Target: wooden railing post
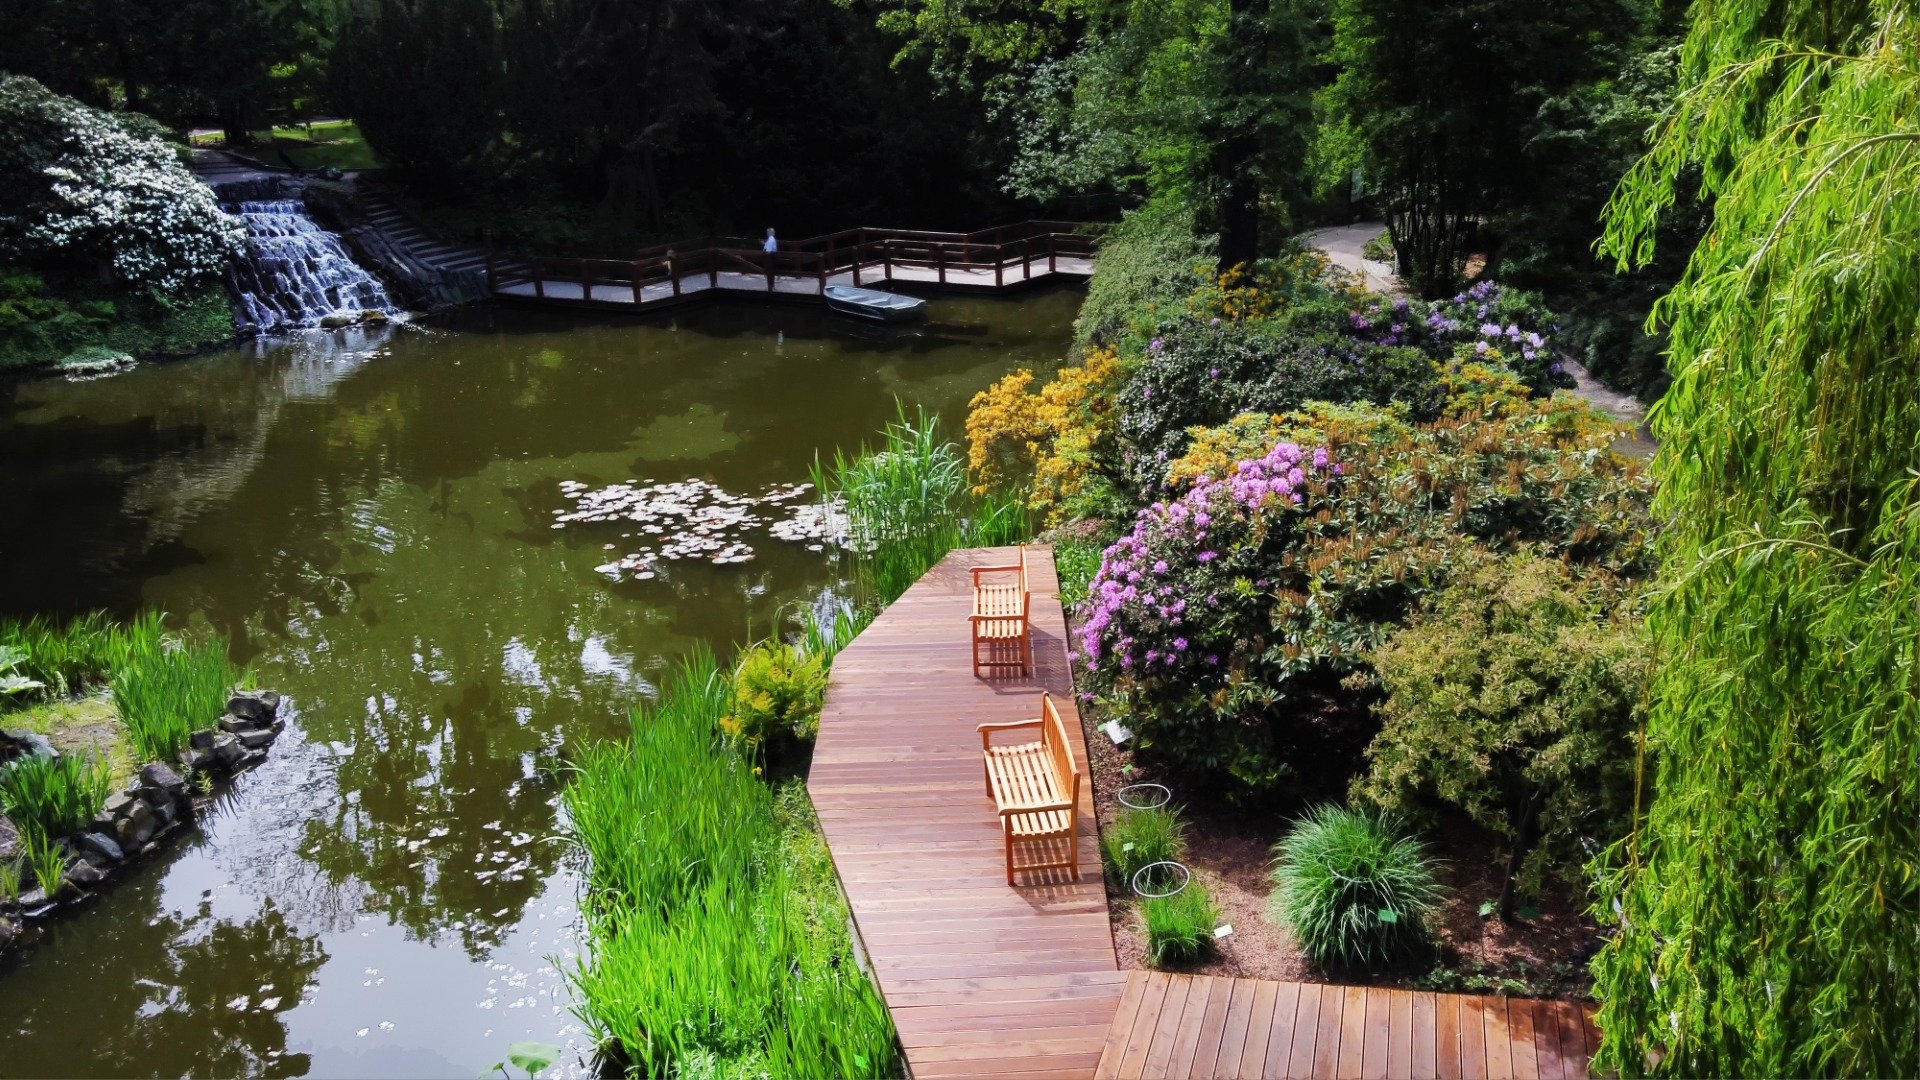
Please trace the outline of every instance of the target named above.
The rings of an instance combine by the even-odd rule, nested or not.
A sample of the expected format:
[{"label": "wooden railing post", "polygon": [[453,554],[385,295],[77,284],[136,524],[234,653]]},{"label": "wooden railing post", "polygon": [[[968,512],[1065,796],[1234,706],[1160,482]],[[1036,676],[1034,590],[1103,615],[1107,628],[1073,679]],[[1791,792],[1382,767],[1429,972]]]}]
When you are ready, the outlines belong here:
[{"label": "wooden railing post", "polygon": [[775,275],[774,264],[777,257],[771,253],[763,253],[763,259],[768,292],[771,296],[775,291]]},{"label": "wooden railing post", "polygon": [[1050,230],[1047,234],[1048,246],[1048,272],[1052,273],[1056,272],[1056,234]]},{"label": "wooden railing post", "polygon": [[578,266],[578,275],[582,290],[582,301],[591,301],[591,292],[592,282],[587,260],[581,259]]},{"label": "wooden railing post", "polygon": [[882,249],[883,280],[890,282],[892,278],[892,249],[890,241],[882,240]]},{"label": "wooden railing post", "polygon": [[533,279],[534,291],[537,299],[544,299],[544,272],[542,266],[542,260],[535,258],[529,263]]},{"label": "wooden railing post", "polygon": [[637,306],[641,304],[643,300],[642,294],[643,288],[641,281],[641,262],[636,260],[631,263],[631,295],[632,303]]},{"label": "wooden railing post", "polygon": [[852,281],[856,287],[861,285],[861,277],[862,261],[865,256],[866,243],[862,240],[856,240],[852,262]]},{"label": "wooden railing post", "polygon": [[485,279],[488,295],[494,294],[497,289],[497,265],[496,256],[491,229],[485,230]]},{"label": "wooden railing post", "polygon": [[679,275],[675,264],[673,252],[670,248],[666,255],[666,269],[671,282],[671,294],[675,297],[681,296],[681,284]]},{"label": "wooden railing post", "polygon": [[817,278],[820,292],[823,297],[828,280],[827,269],[827,262],[825,256],[816,254],[817,264]]},{"label": "wooden railing post", "polygon": [[718,260],[717,249],[710,248],[707,253],[709,260],[709,280],[710,288],[717,289],[718,285]]},{"label": "wooden railing post", "polygon": [[1023,281],[1031,279],[1031,238],[1025,238],[1020,243],[1020,257],[1022,265],[1022,277]]},{"label": "wooden railing post", "polygon": [[1002,244],[1002,230],[996,229],[994,233],[994,261],[995,285],[996,289],[1001,288],[1003,283],[1004,248]]},{"label": "wooden railing post", "polygon": [[934,249],[938,281],[943,285],[947,282],[946,271],[946,253],[944,244],[935,244]]}]

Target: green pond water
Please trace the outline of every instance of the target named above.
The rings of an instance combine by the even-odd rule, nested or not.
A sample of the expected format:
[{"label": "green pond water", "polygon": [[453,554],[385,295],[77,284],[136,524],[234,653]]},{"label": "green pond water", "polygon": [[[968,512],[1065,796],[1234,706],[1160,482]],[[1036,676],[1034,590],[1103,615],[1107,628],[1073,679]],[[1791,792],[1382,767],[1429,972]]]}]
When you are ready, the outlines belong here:
[{"label": "green pond water", "polygon": [[927,324],[895,330],[854,324],[810,307],[714,306],[647,321],[595,321],[526,312],[476,312],[458,323],[290,339],[76,384],[52,379],[0,386],[0,614],[161,608],[175,625],[205,624],[226,633],[261,685],[289,695],[292,723],[263,765],[240,780],[183,840],[0,962],[0,1076],[99,1075],[479,1076],[528,1038],[569,1047],[556,1074],[588,1067],[563,974],[576,955],[574,870],[559,843],[558,786],[546,769],[582,742],[618,736],[630,706],[649,697],[666,666],[703,641],[719,649],[768,630],[784,607],[829,599],[845,585],[830,554],[765,532],[793,503],[755,506],[764,523],[729,538],[752,547],[750,562],[666,561],[651,581],[601,571],[613,559],[670,541],[626,521],[556,521],[602,485],[701,479],[744,499],[805,479],[816,454],[856,446],[893,415],[896,398],[934,410],[957,437],[968,396],[1016,366],[1051,367],[1064,352],[1081,294],[1064,288],[1016,299],[934,299]]}]

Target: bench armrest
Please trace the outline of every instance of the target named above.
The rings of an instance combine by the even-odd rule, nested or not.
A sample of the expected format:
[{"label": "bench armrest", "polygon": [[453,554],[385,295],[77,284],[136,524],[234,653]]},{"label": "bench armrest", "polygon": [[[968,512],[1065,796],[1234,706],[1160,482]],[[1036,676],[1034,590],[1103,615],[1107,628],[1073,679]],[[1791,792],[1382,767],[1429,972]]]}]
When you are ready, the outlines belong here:
[{"label": "bench armrest", "polygon": [[1002,566],[976,566],[971,568],[972,579],[977,584],[981,575],[988,573],[1021,573],[1024,569],[1018,565],[1006,565]]},{"label": "bench armrest", "polygon": [[1007,722],[985,723],[978,725],[983,751],[989,750],[992,745],[992,734],[996,731],[1015,730],[1025,728],[1039,727],[1044,723],[1043,718],[1036,718],[1028,720]]}]

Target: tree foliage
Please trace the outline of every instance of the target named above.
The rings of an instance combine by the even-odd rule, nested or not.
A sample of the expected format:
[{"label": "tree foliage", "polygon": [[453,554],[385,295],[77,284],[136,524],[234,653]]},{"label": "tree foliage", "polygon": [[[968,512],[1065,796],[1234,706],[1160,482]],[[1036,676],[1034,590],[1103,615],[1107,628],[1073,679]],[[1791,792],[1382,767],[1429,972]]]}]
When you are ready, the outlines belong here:
[{"label": "tree foliage", "polygon": [[1624,834],[1632,794],[1633,736],[1651,660],[1637,617],[1623,604],[1622,585],[1602,575],[1577,576],[1559,561],[1523,551],[1464,571],[1426,600],[1419,616],[1371,654],[1371,664],[1386,695],[1376,708],[1384,723],[1368,750],[1370,772],[1354,783],[1357,795],[1390,810],[1418,810],[1431,802],[1459,807],[1484,827],[1509,838],[1510,854],[1499,904],[1503,917],[1512,918],[1521,876],[1536,890],[1549,867],[1583,862],[1581,838],[1608,844]]},{"label": "tree foliage", "polygon": [[1771,3],[1731,1],[1697,5],[1681,60],[1682,90],[1674,110],[1610,207],[1606,251],[1631,264],[1653,257],[1656,224],[1693,169],[1716,204],[1713,226],[1656,314],[1671,325],[1673,384],[1656,416],[1663,572],[1649,620],[1662,657],[1644,737],[1659,768],[1645,779],[1651,800],[1634,834],[1610,859],[1601,915],[1618,914],[1619,932],[1597,960],[1602,1068],[1681,1075],[1894,1075],[1912,1071],[1920,1048],[1920,572],[1920,265],[1912,243],[1920,231],[1920,20],[1904,0]]},{"label": "tree foliage", "polygon": [[[1412,0],[1332,0],[1332,60],[1338,73],[1319,99],[1321,129],[1315,152],[1323,183],[1344,184],[1356,168],[1369,186],[1378,188],[1403,276],[1430,296],[1451,290],[1457,283],[1467,242],[1478,221],[1506,207],[1528,188],[1527,177],[1547,159],[1530,145],[1538,111],[1547,99],[1595,77],[1603,68],[1606,41],[1632,33],[1636,16],[1624,0],[1574,0],[1546,5],[1529,0],[1476,0],[1438,5]],[[1539,193],[1557,200],[1564,192]]]}]

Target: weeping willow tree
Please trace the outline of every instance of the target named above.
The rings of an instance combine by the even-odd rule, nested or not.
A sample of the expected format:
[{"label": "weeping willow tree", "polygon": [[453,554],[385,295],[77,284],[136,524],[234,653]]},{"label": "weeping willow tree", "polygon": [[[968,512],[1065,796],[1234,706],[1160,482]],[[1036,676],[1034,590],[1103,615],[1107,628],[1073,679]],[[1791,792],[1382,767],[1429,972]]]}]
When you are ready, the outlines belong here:
[{"label": "weeping willow tree", "polygon": [[1671,326],[1673,384],[1657,415],[1664,580],[1649,619],[1662,657],[1645,734],[1644,810],[1631,837],[1607,859],[1601,908],[1619,929],[1596,963],[1602,1065],[1629,1075],[1910,1075],[1920,1062],[1920,871],[1920,278],[1920,19],[1911,0],[1699,0],[1684,54],[1685,91],[1611,204],[1603,249],[1627,266],[1651,258],[1655,221],[1689,174],[1716,200],[1714,222],[1681,281],[1655,312]]}]

